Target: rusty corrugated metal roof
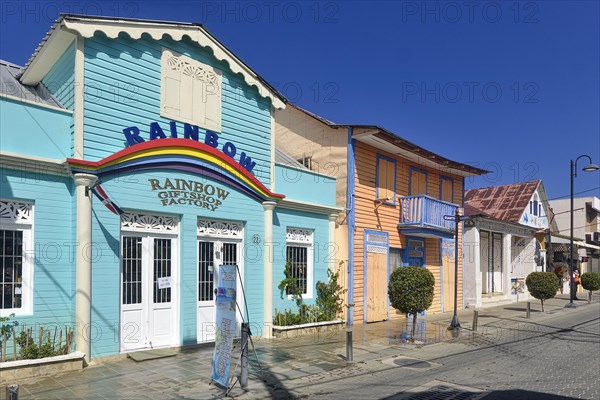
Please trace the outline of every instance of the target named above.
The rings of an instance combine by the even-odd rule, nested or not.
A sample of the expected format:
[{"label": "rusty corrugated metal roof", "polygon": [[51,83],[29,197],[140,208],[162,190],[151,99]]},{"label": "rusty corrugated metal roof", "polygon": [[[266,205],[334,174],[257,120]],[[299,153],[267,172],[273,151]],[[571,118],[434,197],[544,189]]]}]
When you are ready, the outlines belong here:
[{"label": "rusty corrugated metal roof", "polygon": [[534,180],[520,183],[476,189],[467,190],[464,197],[466,214],[484,214],[493,218],[509,222],[519,223],[521,217],[531,198],[541,182],[540,180]]}]

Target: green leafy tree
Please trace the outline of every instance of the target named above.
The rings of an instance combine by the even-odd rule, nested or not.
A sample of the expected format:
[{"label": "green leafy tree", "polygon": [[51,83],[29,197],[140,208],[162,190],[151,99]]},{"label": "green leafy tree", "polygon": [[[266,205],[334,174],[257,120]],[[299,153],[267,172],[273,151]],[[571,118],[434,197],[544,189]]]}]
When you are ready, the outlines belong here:
[{"label": "green leafy tree", "polygon": [[526,279],[526,285],[531,295],[535,298],[541,301],[542,312],[544,312],[544,300],[546,300],[554,297],[559,289],[559,285],[554,272],[533,272],[528,275]]},{"label": "green leafy tree", "polygon": [[390,276],[388,287],[388,293],[391,305],[402,313],[413,315],[413,323],[411,335],[411,340],[414,340],[417,318],[418,313],[423,312],[431,306],[433,300],[434,294],[435,279],[432,273],[424,267],[404,267],[394,270]]},{"label": "green leafy tree", "polygon": [[592,298],[592,291],[596,291],[600,290],[600,272],[587,272],[581,275],[581,284],[584,289],[589,291],[588,303],[590,303]]},{"label": "green leafy tree", "polygon": [[318,281],[316,285],[317,295],[316,304],[321,314],[319,319],[325,321],[330,321],[336,319],[339,314],[343,311],[344,305],[344,299],[343,295],[347,291],[341,287],[338,282],[339,276],[339,272],[333,272],[328,269],[327,273],[329,278],[327,283]]},{"label": "green leafy tree", "polygon": [[285,278],[279,282],[278,287],[281,291],[283,298],[284,294],[291,295],[299,308],[303,303],[302,290],[298,284],[297,278],[293,276],[292,265],[290,259],[286,263],[284,271]]}]

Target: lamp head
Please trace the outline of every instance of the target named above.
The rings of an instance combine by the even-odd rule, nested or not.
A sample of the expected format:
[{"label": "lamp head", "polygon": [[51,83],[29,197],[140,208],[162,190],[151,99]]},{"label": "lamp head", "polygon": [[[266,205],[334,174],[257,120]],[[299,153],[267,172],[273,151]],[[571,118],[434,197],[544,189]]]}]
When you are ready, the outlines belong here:
[{"label": "lamp head", "polygon": [[597,165],[590,163],[582,168],[583,171],[588,172],[592,172],[598,170],[600,167]]}]

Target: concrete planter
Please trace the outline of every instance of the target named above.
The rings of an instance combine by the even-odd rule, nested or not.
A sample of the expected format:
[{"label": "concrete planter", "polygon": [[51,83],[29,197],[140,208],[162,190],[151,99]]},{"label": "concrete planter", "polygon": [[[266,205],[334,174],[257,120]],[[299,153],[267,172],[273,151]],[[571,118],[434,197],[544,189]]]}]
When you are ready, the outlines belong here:
[{"label": "concrete planter", "polygon": [[21,380],[38,377],[55,375],[60,373],[84,369],[84,358],[85,354],[81,352],[74,352],[69,354],[38,359],[26,360],[8,361],[0,363],[0,386],[8,384],[18,384]]},{"label": "concrete planter", "polygon": [[285,326],[273,326],[273,335],[277,338],[291,338],[305,335],[320,334],[328,332],[335,332],[343,329],[345,321],[341,320],[335,320],[333,321],[327,321],[297,325]]}]

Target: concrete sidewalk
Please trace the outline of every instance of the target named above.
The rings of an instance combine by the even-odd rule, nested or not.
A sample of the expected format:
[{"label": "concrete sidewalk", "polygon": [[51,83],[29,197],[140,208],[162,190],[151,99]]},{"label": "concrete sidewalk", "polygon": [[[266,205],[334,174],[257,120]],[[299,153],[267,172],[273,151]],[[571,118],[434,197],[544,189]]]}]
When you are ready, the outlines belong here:
[{"label": "concrete sidewalk", "polygon": [[[417,344],[407,342],[407,334],[411,328],[410,322],[404,319],[357,326],[353,328],[354,342],[354,362],[350,363],[345,360],[346,350],[346,329],[295,338],[268,340],[254,338],[257,359],[250,351],[250,379],[248,392],[243,391],[237,384],[230,393],[232,397],[255,398],[294,398],[295,394],[289,390],[290,383],[305,380],[318,381],[324,374],[344,376],[366,372],[370,362],[394,356],[414,353],[416,348],[442,342],[471,341],[475,342],[485,337],[485,343],[490,343],[499,330],[514,328],[515,324],[551,319],[554,313],[569,312],[564,307],[568,302],[567,294],[545,301],[545,313],[541,313],[540,301],[531,301],[531,319],[525,319],[526,302],[522,302],[479,310],[479,328],[476,335],[471,330],[473,310],[467,309],[457,313],[463,329],[459,337],[453,336],[447,329],[452,317],[451,313],[418,317]],[[183,350],[173,357],[146,361],[137,363],[125,357],[91,365],[82,371],[67,373],[58,376],[20,382],[20,399],[201,399],[224,398],[224,392],[210,383],[213,348],[212,346]],[[4,394],[4,388],[0,388],[0,400]],[[588,303],[584,301],[576,301],[580,306]],[[237,365],[237,357],[232,363],[232,368]],[[600,300],[597,294],[594,298],[595,304]]]}]

